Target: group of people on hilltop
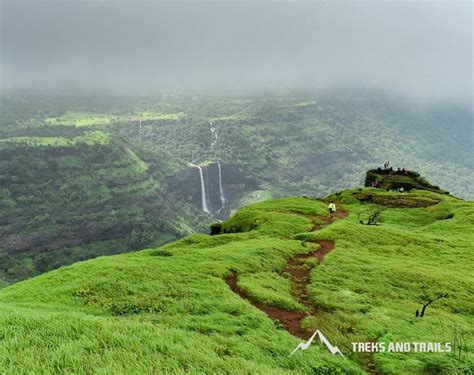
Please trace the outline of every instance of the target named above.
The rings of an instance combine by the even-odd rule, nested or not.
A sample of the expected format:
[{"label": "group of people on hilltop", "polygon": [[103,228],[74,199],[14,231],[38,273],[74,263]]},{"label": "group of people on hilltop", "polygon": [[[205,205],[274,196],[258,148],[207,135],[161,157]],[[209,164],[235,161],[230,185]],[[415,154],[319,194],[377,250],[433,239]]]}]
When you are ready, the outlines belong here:
[{"label": "group of people on hilltop", "polygon": [[[383,166],[383,170],[388,171],[390,172],[388,173],[394,173],[400,175],[408,175],[409,170],[405,167],[401,169],[399,167],[396,172],[395,170],[394,172],[393,167],[390,166],[390,161],[388,160],[386,160],[383,165]],[[377,170],[381,171],[382,169],[381,167],[378,167]]]},{"label": "group of people on hilltop", "polygon": [[[398,175],[408,175],[409,171],[406,167],[402,168],[403,169],[398,168],[395,172],[392,167],[390,165],[390,161],[386,160],[383,165],[383,170],[388,172],[389,175],[395,174]],[[394,192],[404,193],[405,191],[404,186],[400,186],[395,189],[390,190]],[[377,187],[380,181],[374,180],[370,183],[372,187]],[[379,166],[377,170],[382,171],[382,170],[381,166],[380,168]]]}]

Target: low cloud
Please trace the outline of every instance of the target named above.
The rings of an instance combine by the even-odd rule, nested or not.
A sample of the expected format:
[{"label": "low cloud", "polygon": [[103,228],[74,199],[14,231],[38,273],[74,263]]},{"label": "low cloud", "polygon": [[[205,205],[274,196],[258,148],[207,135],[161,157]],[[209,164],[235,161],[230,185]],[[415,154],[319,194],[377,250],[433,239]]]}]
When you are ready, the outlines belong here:
[{"label": "low cloud", "polygon": [[2,92],[17,88],[46,89],[82,89],[130,91],[155,91],[172,88],[206,90],[260,90],[294,88],[320,89],[348,84],[370,86],[398,91],[413,96],[457,99],[470,102],[472,98],[472,2],[323,2],[309,3],[235,2],[213,3],[188,2],[166,3],[108,1],[104,2],[23,2],[3,1],[1,7],[1,42]]}]

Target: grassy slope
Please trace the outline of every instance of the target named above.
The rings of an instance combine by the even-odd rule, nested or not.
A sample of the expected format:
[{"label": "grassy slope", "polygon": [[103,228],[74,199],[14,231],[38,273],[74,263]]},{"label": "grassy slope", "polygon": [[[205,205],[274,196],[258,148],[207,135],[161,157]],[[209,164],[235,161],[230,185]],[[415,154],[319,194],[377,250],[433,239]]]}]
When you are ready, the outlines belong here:
[{"label": "grassy slope", "polygon": [[[326,229],[300,238],[332,238],[336,240],[336,249],[314,275],[310,299],[318,301],[322,310],[313,324],[339,337],[345,348],[350,347],[350,341],[366,341],[377,338],[383,341],[417,341],[452,342],[455,329],[471,340],[469,344],[472,352],[472,313],[474,306],[472,302],[473,282],[472,271],[472,245],[474,241],[474,207],[472,203],[445,197],[443,202],[427,208],[390,209],[385,212],[385,223],[382,227],[362,226],[357,223],[357,212],[365,208],[347,194],[342,194],[342,200],[352,213],[349,218]],[[376,364],[385,372],[394,374],[433,373],[455,373],[458,366],[452,357],[442,354],[404,354],[385,353],[376,356]],[[423,319],[415,319],[415,309],[420,309],[427,296],[435,296],[441,292],[449,293],[449,299],[439,301],[429,307],[429,314]],[[441,197],[427,192],[415,193],[419,199]]]},{"label": "grassy slope", "polygon": [[[367,208],[345,192],[338,197],[350,213],[349,217],[314,233],[310,232],[312,215],[325,214],[325,203],[299,198],[270,201],[247,207],[223,225],[228,234],[217,236],[195,235],[158,249],[96,259],[69,266],[12,286],[0,292],[0,368],[5,368],[7,373],[23,373],[36,371],[85,373],[90,371],[104,373],[142,372],[239,373],[309,373],[318,371],[332,373],[357,373],[359,357],[350,353],[350,342],[373,339],[407,341],[452,341],[453,327],[467,335],[472,322],[469,289],[472,285],[470,250],[473,240],[474,204],[443,196],[444,202],[425,209],[387,209],[385,225],[378,227],[366,227],[357,223],[357,211]],[[336,247],[313,272],[309,298],[317,303],[318,316],[309,322],[322,329],[330,341],[349,355],[350,361],[331,356],[326,349],[314,345],[308,351],[289,358],[288,354],[299,342],[257,309],[230,291],[223,279],[233,273],[239,274],[240,284],[259,299],[297,309],[298,305],[288,292],[287,283],[279,281],[278,274],[293,255],[310,251],[313,245],[304,241],[316,238],[335,239]],[[457,363],[449,354],[387,354],[376,355],[377,366],[388,374],[420,374],[434,368],[452,374]],[[449,298],[431,305],[424,320],[414,318],[414,312],[420,305],[420,296],[437,291],[450,292]],[[435,197],[433,193],[415,192],[406,196],[414,199]]]},{"label": "grassy slope", "polygon": [[[155,368],[159,373],[178,371],[229,373],[289,373],[343,366],[343,360],[313,349],[306,359],[288,357],[289,350],[299,342],[280,329],[263,314],[233,294],[222,279],[233,272],[274,271],[282,268],[291,255],[308,250],[299,241],[278,239],[264,234],[270,229],[264,225],[261,233],[231,234],[212,238],[202,235],[196,235],[160,249],[98,259],[63,268],[3,290],[1,295],[2,313],[2,366],[11,372],[43,370],[49,372],[70,370],[76,372],[147,372]],[[283,235],[308,229],[309,220],[291,215],[275,214],[276,218],[289,222],[277,230]],[[320,213],[324,206],[313,202],[309,208]],[[287,200],[284,204],[302,206],[301,200]],[[274,215],[262,213],[261,218],[269,219]]]}]

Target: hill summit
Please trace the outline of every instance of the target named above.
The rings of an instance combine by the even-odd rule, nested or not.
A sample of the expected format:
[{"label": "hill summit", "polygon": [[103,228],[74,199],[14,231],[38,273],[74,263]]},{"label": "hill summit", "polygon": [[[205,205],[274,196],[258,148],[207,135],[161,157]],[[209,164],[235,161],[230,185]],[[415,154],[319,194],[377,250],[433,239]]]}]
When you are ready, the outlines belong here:
[{"label": "hill summit", "polygon": [[442,194],[449,194],[449,192],[441,189],[437,186],[431,184],[422,177],[421,177],[419,173],[415,171],[410,171],[405,168],[394,170],[392,167],[388,168],[380,168],[369,170],[366,174],[365,187],[376,187],[388,190],[396,190],[409,191],[413,189],[426,190]]}]

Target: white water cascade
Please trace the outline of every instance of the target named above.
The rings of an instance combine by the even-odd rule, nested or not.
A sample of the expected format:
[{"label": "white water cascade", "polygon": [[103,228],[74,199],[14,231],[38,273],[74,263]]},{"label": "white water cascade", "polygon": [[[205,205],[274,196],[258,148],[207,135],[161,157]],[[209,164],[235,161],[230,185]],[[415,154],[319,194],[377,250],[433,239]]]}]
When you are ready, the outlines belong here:
[{"label": "white water cascade", "polygon": [[222,182],[222,174],[220,162],[217,162],[219,175],[219,184],[220,194],[221,206],[218,212],[220,212],[225,206],[225,199],[223,191]]},{"label": "white water cascade", "polygon": [[218,138],[217,130],[213,125],[212,121],[209,121],[209,124],[212,138],[211,143],[211,150],[214,150],[215,145],[216,145]]},{"label": "white water cascade", "polygon": [[211,213],[210,212],[207,205],[207,197],[205,185],[204,176],[203,171],[201,166],[196,165],[189,163],[192,166],[196,168],[198,168],[200,177],[201,189],[201,194],[202,210],[207,213]]},{"label": "white water cascade", "polygon": [[202,206],[202,210],[206,212],[206,213],[210,213],[210,212],[207,205],[207,196],[205,186],[204,177],[202,167],[198,166],[200,176],[201,186],[201,190]]},{"label": "white water cascade", "polygon": [[[204,212],[210,213],[210,206],[215,203],[212,199],[209,199],[209,206],[208,203],[208,192],[206,192],[206,186],[202,167],[191,163],[187,163],[191,166],[199,170],[201,190],[201,207]],[[221,165],[219,161],[216,162],[218,169],[218,179],[220,198],[220,207],[217,211],[218,215],[225,207],[226,201],[223,188],[222,181],[222,169]],[[214,126],[213,121],[208,121],[212,137],[211,142],[211,150],[213,151],[218,139],[217,129]],[[210,189],[210,194],[213,191],[212,187],[215,187],[214,183]],[[217,213],[214,209],[212,213]],[[207,178],[210,179],[210,177]],[[211,184],[211,182],[208,183]]]}]

